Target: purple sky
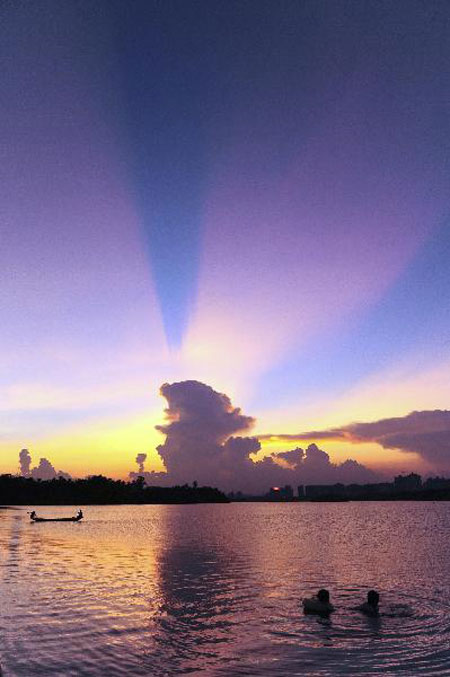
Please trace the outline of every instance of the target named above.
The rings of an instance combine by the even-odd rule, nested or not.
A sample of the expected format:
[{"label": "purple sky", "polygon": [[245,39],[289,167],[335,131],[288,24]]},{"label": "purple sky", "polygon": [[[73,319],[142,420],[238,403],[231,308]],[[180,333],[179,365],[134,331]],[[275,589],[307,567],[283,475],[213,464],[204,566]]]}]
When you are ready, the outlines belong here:
[{"label": "purple sky", "polygon": [[[29,445],[77,474],[95,467],[123,477],[138,452],[154,455],[162,435],[153,431],[164,405],[157,392],[162,383],[195,378],[225,393],[257,419],[256,433],[292,433],[406,415],[412,410],[445,409],[449,403],[450,254],[449,199],[449,11],[447,2],[252,2],[63,2],[45,0],[35,5],[19,1],[4,7],[1,37],[3,47],[1,201],[0,445],[4,470],[15,468],[18,450]],[[353,440],[351,449],[329,447],[338,460],[350,456],[398,470],[399,452],[389,452],[374,440],[365,450]],[[411,465],[433,471],[411,448]]]}]

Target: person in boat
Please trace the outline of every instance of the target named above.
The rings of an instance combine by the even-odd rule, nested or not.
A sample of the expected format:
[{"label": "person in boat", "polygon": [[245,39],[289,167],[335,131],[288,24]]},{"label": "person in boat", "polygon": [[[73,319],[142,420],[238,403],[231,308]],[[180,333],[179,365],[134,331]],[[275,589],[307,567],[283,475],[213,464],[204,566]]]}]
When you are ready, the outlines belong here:
[{"label": "person in boat", "polygon": [[83,517],[83,513],[81,509],[80,508],[76,517],[81,520]]},{"label": "person in boat", "polygon": [[330,594],[328,590],[324,589],[320,589],[315,597],[302,599],[303,608],[305,613],[314,613],[323,615],[327,615],[335,610],[334,606],[330,603]]},{"label": "person in boat", "polygon": [[36,512],[33,510],[34,511],[30,512],[30,519],[32,519],[32,520],[36,518]]},{"label": "person in boat", "polygon": [[380,597],[378,592],[374,590],[369,590],[367,597],[367,601],[358,607],[358,610],[362,612],[368,616],[374,617],[379,616],[379,599]]}]

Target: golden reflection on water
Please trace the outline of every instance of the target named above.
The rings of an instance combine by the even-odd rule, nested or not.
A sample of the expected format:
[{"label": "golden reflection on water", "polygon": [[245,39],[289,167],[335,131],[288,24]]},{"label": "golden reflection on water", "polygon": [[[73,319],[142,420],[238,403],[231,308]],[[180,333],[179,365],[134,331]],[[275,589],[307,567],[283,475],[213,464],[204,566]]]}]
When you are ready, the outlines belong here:
[{"label": "golden reflection on water", "polygon": [[[314,674],[369,673],[377,660],[387,675],[414,658],[420,671],[431,664],[435,674],[441,674],[442,663],[450,659],[448,632],[449,556],[444,544],[450,533],[450,510],[448,504],[253,504],[181,506],[85,506],[85,522],[31,524],[25,510],[0,511],[0,554],[1,576],[0,643],[1,659],[6,675],[169,675],[186,673],[286,675],[299,664]],[[376,625],[353,611],[371,586],[380,589],[385,606],[407,601],[413,611],[409,618],[382,617]],[[338,609],[331,619],[304,618],[299,600],[325,585]],[[71,514],[72,508],[38,507],[40,515]],[[437,599],[435,590],[445,591]]]}]

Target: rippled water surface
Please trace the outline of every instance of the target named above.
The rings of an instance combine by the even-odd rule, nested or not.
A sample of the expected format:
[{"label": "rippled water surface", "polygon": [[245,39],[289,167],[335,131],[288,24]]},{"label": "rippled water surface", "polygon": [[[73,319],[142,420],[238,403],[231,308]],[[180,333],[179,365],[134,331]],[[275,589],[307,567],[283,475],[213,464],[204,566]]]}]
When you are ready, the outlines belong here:
[{"label": "rippled water surface", "polygon": [[[85,522],[30,524],[25,509],[0,511],[1,596],[0,601],[0,657],[4,675],[112,676],[117,675],[312,675],[361,674],[450,675],[450,503],[250,504],[175,506],[117,506],[85,507]],[[328,587],[338,611],[328,619],[302,615],[300,600],[323,586]],[[372,586],[381,591],[383,613],[379,619],[368,619],[354,609]],[[72,514],[72,508],[37,508],[40,515]]]}]

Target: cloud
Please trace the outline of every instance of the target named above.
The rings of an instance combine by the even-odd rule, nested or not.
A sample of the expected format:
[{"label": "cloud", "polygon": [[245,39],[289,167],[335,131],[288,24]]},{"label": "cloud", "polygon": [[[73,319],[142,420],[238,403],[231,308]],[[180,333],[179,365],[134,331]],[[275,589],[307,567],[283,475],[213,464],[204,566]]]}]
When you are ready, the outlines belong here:
[{"label": "cloud", "polygon": [[283,433],[279,434],[275,434],[271,433],[259,435],[259,440],[299,441],[322,440],[328,439],[333,440],[345,439],[346,436],[342,429],[335,428],[337,429],[332,429],[320,431],[311,431],[299,433],[292,433],[287,434]]},{"label": "cloud", "polygon": [[19,454],[19,460],[21,475],[25,477],[32,477],[33,479],[50,480],[58,478],[72,479],[69,474],[62,471],[57,471],[49,460],[45,458],[41,458],[38,465],[31,469],[31,464],[32,458],[27,449],[22,449]]},{"label": "cloud", "polygon": [[213,485],[225,490],[241,490],[254,493],[266,492],[270,486],[290,484],[294,486],[305,483],[364,482],[372,481],[377,477],[372,471],[353,460],[339,465],[331,463],[328,454],[312,444],[305,450],[298,448],[288,452],[276,453],[257,462],[251,457],[261,449],[259,438],[249,436],[237,436],[236,433],[249,433],[256,420],[242,413],[240,409],[233,406],[229,397],[198,381],[190,380],[161,386],[160,392],[166,398],[168,405],[166,411],[167,423],[155,427],[166,436],[165,442],[156,448],[166,468],[166,473],[130,473],[130,479],[142,474],[148,484],[182,484],[196,480],[201,484]]},{"label": "cloud", "polygon": [[31,455],[29,454],[28,449],[22,449],[19,454],[19,461],[20,471],[22,476],[27,477],[30,475],[31,460]]},{"label": "cloud", "polygon": [[414,411],[403,417],[387,418],[372,422],[358,422],[337,428],[286,435],[264,435],[260,439],[297,440],[322,440],[331,439],[340,440],[344,439],[352,443],[376,442],[386,449],[395,449],[405,452],[415,452],[419,454],[439,471],[450,470],[450,410],[426,410],[424,411]]},{"label": "cloud", "polygon": [[32,469],[31,473],[31,477],[34,479],[49,480],[57,478],[57,473],[50,461],[45,458],[41,458],[39,462],[38,466]]},{"label": "cloud", "polygon": [[147,459],[147,453],[138,453],[135,460],[138,465],[138,472],[132,471],[129,474],[129,481],[136,481],[138,478],[143,477],[146,483],[150,485],[168,485],[168,477],[167,473],[163,472],[145,471],[145,462]]},{"label": "cloud", "polygon": [[147,454],[145,453],[138,453],[136,457],[136,463],[138,464],[139,468],[139,472],[144,472],[144,464],[147,458]]}]

